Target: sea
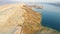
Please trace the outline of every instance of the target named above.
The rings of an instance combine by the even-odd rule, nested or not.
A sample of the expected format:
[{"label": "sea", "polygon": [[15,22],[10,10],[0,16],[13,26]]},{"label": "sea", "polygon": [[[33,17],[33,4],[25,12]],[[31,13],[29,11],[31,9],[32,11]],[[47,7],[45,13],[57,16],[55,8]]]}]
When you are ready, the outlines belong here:
[{"label": "sea", "polygon": [[41,3],[39,4],[43,6],[43,9],[33,9],[36,11],[41,13],[42,17],[42,23],[40,23],[44,26],[52,28],[58,31],[60,31],[60,6],[54,5],[47,3]]}]

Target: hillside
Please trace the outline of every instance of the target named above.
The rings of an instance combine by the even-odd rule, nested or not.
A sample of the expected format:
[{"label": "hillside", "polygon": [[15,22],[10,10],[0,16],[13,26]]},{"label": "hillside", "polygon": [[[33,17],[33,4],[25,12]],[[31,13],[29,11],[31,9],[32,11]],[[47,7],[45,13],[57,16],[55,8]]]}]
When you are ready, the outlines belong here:
[{"label": "hillside", "polygon": [[[35,12],[29,7],[24,4],[9,4],[9,5],[7,4],[7,5],[0,6],[0,32],[1,34],[13,34],[14,33],[14,34],[20,34],[21,31],[22,30],[23,33],[27,33],[27,34],[29,33],[32,34],[37,31],[41,28],[39,26],[37,27],[37,26],[40,22],[41,21],[41,17],[39,13]],[[30,27],[30,26],[32,26]],[[27,27],[25,28],[25,27]],[[32,25],[31,24],[32,24]],[[34,25],[33,24],[34,24]],[[23,28],[22,27],[23,27]],[[32,28],[31,27],[32,27]],[[22,29],[21,28],[22,28]],[[27,30],[26,30],[27,29]],[[15,32],[15,33],[14,32]]]},{"label": "hillside", "polygon": [[25,4],[8,4],[0,6],[0,34],[60,34],[60,32],[57,31],[51,28],[46,27],[42,26],[41,22],[42,18],[42,17],[41,13],[35,12],[36,11],[32,10],[32,7],[30,7]]}]

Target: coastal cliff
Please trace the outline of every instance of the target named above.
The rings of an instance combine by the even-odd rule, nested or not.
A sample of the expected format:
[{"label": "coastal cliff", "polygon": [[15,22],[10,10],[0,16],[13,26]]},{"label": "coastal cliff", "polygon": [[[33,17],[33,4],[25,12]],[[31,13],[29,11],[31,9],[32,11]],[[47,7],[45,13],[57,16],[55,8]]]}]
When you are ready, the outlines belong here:
[{"label": "coastal cliff", "polygon": [[10,5],[6,5],[0,6],[0,33],[3,34],[20,34],[20,33],[24,34],[22,33],[27,34],[35,34],[33,33],[40,30],[41,15],[41,14],[37,12],[35,12],[30,8],[32,7],[29,7],[24,4],[8,4]]},{"label": "coastal cliff", "polygon": [[36,13],[33,9],[32,11],[32,8],[24,4],[8,4],[6,5],[0,6],[0,34],[60,34],[60,32],[57,31],[51,28],[46,27],[42,26],[41,22],[42,18],[42,17],[41,13],[37,12]]}]

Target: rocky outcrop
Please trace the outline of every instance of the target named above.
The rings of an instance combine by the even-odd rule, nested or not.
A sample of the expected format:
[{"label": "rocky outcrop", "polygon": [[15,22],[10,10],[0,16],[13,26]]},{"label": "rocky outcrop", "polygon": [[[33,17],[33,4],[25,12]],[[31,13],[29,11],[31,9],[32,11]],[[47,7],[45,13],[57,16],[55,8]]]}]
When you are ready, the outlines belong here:
[{"label": "rocky outcrop", "polygon": [[60,34],[60,32],[57,31],[51,28],[48,28],[41,25],[41,21],[42,17],[41,18],[41,13],[36,12],[32,10],[32,7],[30,7],[24,4],[8,4],[10,5],[6,5],[0,6],[0,34]]},{"label": "rocky outcrop", "polygon": [[32,9],[24,4],[10,4],[8,5],[0,6],[0,33],[3,34],[35,34],[33,33],[40,30],[41,15],[41,14],[38,13],[33,11]]}]

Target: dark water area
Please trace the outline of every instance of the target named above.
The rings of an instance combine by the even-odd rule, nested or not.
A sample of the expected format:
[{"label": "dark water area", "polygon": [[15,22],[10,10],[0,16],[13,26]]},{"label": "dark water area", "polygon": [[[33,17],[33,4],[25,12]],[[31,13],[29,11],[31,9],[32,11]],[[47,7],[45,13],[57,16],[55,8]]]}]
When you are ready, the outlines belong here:
[{"label": "dark water area", "polygon": [[40,12],[41,12],[42,16],[42,25],[48,27],[52,28],[58,31],[60,31],[60,7],[52,5],[46,4],[41,4],[43,7],[43,9],[35,9],[35,11]]}]

